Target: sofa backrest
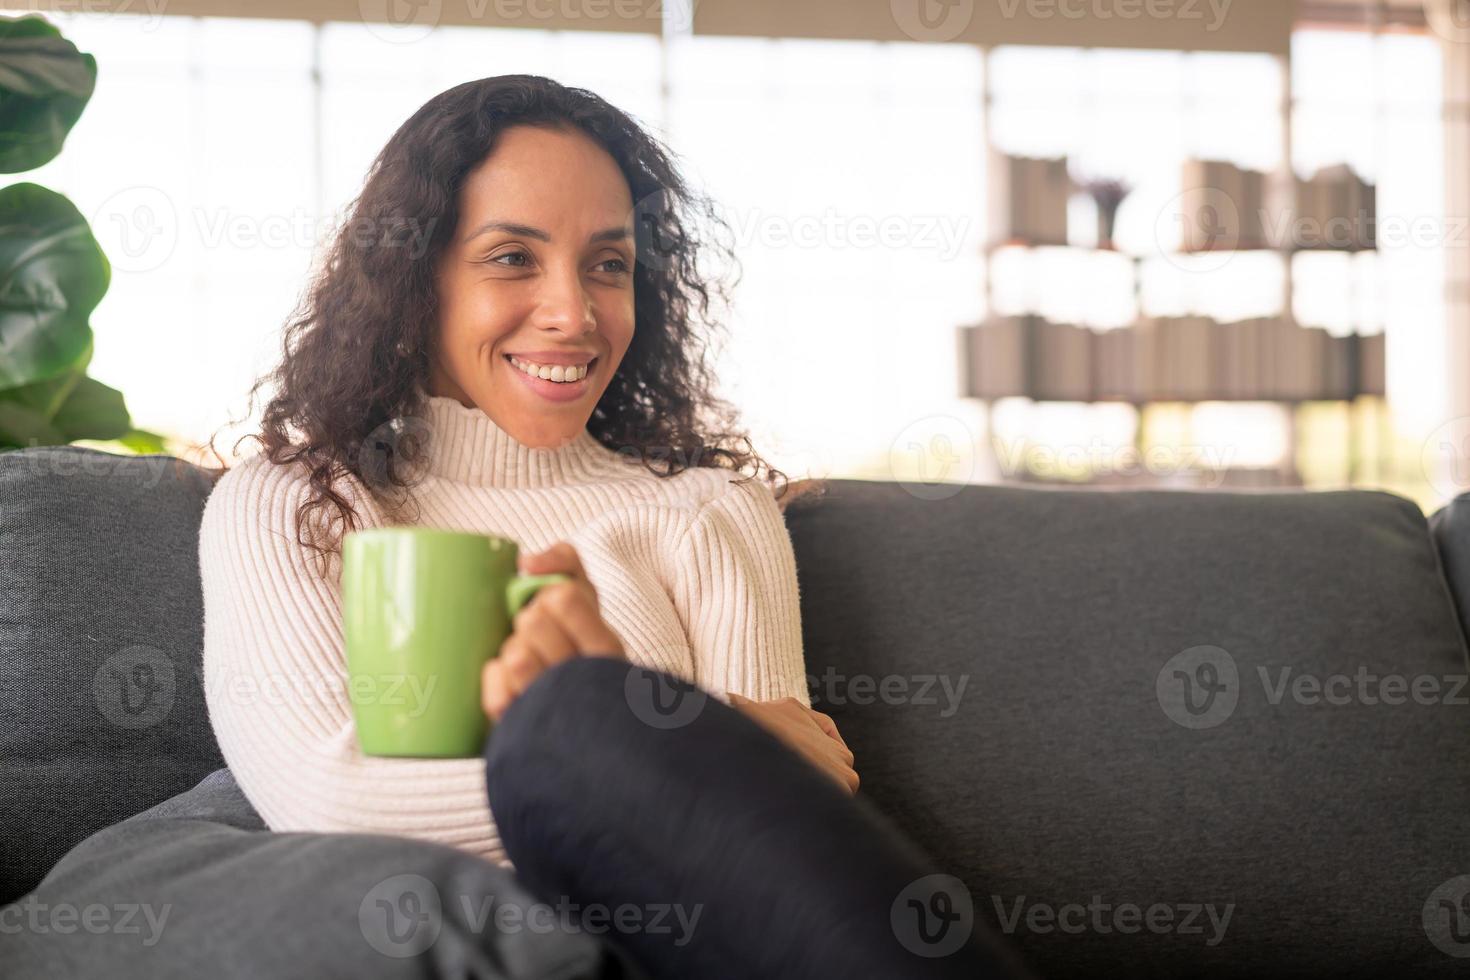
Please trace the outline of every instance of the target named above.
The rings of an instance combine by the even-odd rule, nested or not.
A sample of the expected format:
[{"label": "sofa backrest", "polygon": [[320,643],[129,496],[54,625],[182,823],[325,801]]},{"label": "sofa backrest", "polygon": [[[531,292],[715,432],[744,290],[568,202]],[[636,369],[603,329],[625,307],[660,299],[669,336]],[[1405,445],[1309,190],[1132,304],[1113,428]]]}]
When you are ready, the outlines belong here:
[{"label": "sofa backrest", "polygon": [[0,453],[0,761],[0,904],[32,890],[58,858],[88,835],[189,788],[223,763],[208,724],[200,677],[202,617],[197,551],[199,521],[211,484],[203,470],[167,456],[122,456],[82,447],[46,447]]},{"label": "sofa backrest", "polygon": [[864,792],[966,884],[975,914],[1008,933],[1044,975],[1450,975],[1470,951],[1470,714],[1466,648],[1422,513],[1407,499],[1375,492],[1217,493],[934,487],[833,480],[825,497],[795,502],[786,514],[798,557],[807,663],[814,702],[833,716],[855,754]]}]

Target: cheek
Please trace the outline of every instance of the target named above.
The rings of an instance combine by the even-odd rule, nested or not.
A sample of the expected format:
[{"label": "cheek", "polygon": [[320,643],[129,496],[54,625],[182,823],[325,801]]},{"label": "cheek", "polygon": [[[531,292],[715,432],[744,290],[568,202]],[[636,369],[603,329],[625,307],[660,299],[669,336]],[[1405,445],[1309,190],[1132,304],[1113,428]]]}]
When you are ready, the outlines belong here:
[{"label": "cheek", "polygon": [[465,280],[440,293],[440,323],[446,341],[451,347],[471,351],[512,331],[521,315],[514,295],[506,291],[498,291],[481,282]]},{"label": "cheek", "polygon": [[607,308],[599,312],[598,320],[614,349],[623,350],[630,344],[635,328],[635,306],[631,295],[616,301]]}]

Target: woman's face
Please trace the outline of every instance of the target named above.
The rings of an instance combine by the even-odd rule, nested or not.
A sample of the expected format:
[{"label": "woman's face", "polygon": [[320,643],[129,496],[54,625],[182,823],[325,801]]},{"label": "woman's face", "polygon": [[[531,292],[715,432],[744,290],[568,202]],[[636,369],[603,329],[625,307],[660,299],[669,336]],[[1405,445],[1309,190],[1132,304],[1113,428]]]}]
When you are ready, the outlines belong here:
[{"label": "woman's face", "polygon": [[[468,407],[479,407],[518,442],[531,447],[558,447],[581,432],[630,344],[634,329],[633,245],[630,190],[612,157],[583,133],[517,125],[502,132],[494,152],[469,174],[460,193],[459,225],[440,258],[437,274],[439,306],[436,344],[430,360],[429,394],[452,397]],[[542,375],[556,368],[551,380],[529,377],[511,358]],[[583,379],[557,382],[589,364]]]}]

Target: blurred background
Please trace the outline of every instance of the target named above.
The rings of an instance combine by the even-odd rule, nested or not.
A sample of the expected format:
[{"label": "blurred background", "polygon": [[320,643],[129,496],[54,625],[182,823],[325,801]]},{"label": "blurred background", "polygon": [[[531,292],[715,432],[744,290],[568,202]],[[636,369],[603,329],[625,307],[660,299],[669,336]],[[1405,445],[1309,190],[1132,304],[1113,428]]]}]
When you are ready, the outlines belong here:
[{"label": "blurred background", "polygon": [[124,394],[135,426],[162,435],[167,452],[200,460],[199,444],[230,420],[218,446],[250,431],[245,392],[278,356],[280,331],[377,149],[429,97],[466,79],[530,71],[593,90],[635,116],[680,155],[690,176],[720,202],[742,263],[719,363],[724,395],[741,407],[760,452],[792,476],[898,479],[931,496],[946,482],[1013,482],[1184,487],[1383,487],[1430,507],[1470,486],[1470,128],[1470,5],[1461,0],[1308,3],[1279,0],[443,0],[60,0],[0,5],[42,14],[97,63],[96,90],[58,157],[22,177],[66,194],[86,218],[112,265],[112,282],[95,313],[90,376]]}]

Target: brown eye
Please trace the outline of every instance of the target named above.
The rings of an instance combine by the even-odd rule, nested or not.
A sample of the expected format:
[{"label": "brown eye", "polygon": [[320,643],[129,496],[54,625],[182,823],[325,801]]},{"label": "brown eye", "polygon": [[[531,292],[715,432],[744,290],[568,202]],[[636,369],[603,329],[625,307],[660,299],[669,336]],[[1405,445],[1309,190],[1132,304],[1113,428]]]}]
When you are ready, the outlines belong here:
[{"label": "brown eye", "polygon": [[[490,260],[491,263],[502,264],[499,260],[507,258],[518,258],[526,260],[530,257],[523,251],[506,252],[494,257]],[[524,267],[518,264],[509,267]]]}]

